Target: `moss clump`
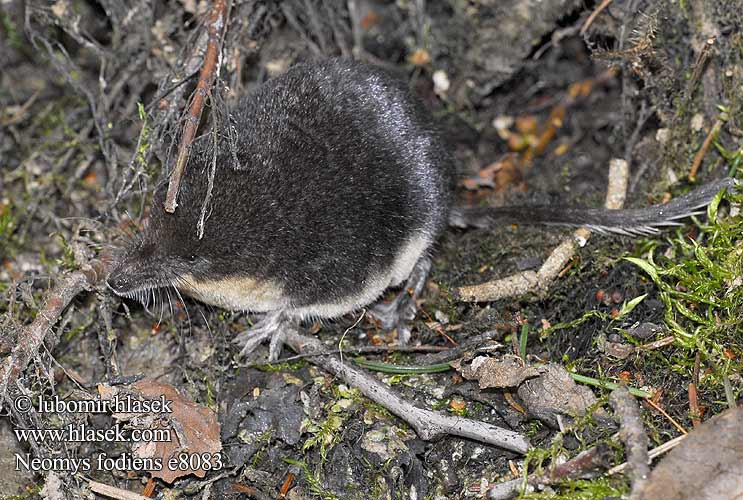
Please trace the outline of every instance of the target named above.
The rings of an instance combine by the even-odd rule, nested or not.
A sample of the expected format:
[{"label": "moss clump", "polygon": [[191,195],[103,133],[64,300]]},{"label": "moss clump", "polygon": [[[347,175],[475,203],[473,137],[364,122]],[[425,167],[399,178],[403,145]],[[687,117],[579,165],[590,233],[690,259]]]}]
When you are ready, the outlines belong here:
[{"label": "moss clump", "polygon": [[629,488],[622,478],[602,478],[592,480],[575,480],[562,482],[559,486],[560,490],[559,495],[552,492],[530,493],[519,498],[527,500],[541,500],[545,499],[556,500],[601,500],[605,498],[622,498],[629,492]]},{"label": "moss clump", "polygon": [[[679,230],[661,253],[656,245],[646,253],[644,258],[630,257],[626,259],[637,265],[649,276],[659,289],[659,296],[665,306],[665,323],[682,349],[668,361],[673,371],[691,373],[696,355],[700,355],[702,361],[709,369],[703,383],[709,387],[725,386],[730,400],[728,375],[743,370],[743,319],[739,312],[743,306],[743,218],[739,216],[717,219],[717,210],[721,197],[721,193],[708,209],[708,225],[699,225],[699,233],[696,238],[685,238]],[[742,195],[726,195],[733,203],[743,202]]]}]

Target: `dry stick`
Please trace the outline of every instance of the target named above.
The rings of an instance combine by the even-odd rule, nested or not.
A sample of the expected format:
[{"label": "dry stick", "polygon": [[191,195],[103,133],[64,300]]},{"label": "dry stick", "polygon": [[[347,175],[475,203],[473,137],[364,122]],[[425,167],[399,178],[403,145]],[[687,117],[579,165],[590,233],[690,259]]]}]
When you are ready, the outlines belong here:
[{"label": "dry stick", "polygon": [[111,498],[119,500],[151,500],[149,497],[115,487],[102,483],[90,480],[88,484],[92,492]]},{"label": "dry stick", "polygon": [[675,427],[683,434],[688,434],[688,431],[682,426],[670,415],[661,407],[649,398],[646,398],[643,402],[663,415],[667,419],[669,420],[671,424]]},{"label": "dry stick", "polygon": [[581,36],[585,34],[591,25],[601,12],[608,7],[612,0],[603,0],[601,3],[591,14],[580,29],[579,33]]},{"label": "dry stick", "polygon": [[[178,106],[186,89],[185,82],[191,75],[195,74],[201,64],[208,40],[207,32],[202,32],[197,38],[194,49],[185,64],[181,64],[183,77],[169,90],[167,89],[175,78],[167,77],[165,82],[161,82],[157,94],[162,96],[155,101],[159,103],[165,102],[168,106],[155,118],[154,123],[159,123],[156,127],[156,141],[163,141],[164,128],[171,120],[178,110]],[[109,206],[108,211],[117,204],[122,197],[131,190],[138,178],[135,162],[139,162],[141,147],[149,128],[143,126],[141,130],[133,153],[128,164],[128,170],[134,172],[130,179],[123,178],[119,189]],[[147,149],[144,161],[146,163],[151,155],[153,147]]]},{"label": "dry stick", "polygon": [[698,399],[698,396],[695,383],[691,382],[688,386],[688,394],[690,413],[690,417],[692,421],[692,424],[695,429],[700,427],[702,423],[701,420],[701,410]]},{"label": "dry stick", "polygon": [[[650,460],[652,460],[678,446],[689,434],[683,434],[668,441],[649,451],[648,455]],[[608,476],[624,472],[629,465],[626,461],[608,470],[606,474]]]},{"label": "dry stick", "polygon": [[688,81],[686,89],[686,98],[691,99],[693,93],[698,85],[703,72],[706,70],[708,61],[713,54],[712,50],[716,41],[716,36],[710,36],[698,51],[698,55],[693,66],[692,73]]},{"label": "dry stick", "polygon": [[688,175],[688,179],[692,182],[696,180],[696,176],[702,161],[709,149],[712,143],[719,133],[724,122],[718,118],[706,137],[700,149],[694,157],[693,162]]},{"label": "dry stick", "polygon": [[619,435],[625,446],[632,487],[630,498],[638,498],[647,481],[650,470],[649,466],[648,443],[647,436],[644,430],[642,418],[639,406],[625,386],[621,385],[610,394],[610,401],[620,421],[620,430]]},{"label": "dry stick", "polygon": [[694,428],[698,428],[701,424],[702,410],[699,404],[697,392],[696,388],[699,384],[699,372],[701,360],[701,356],[699,352],[696,353],[695,359],[692,380],[688,388],[688,393],[691,419]]},{"label": "dry stick", "polygon": [[20,374],[39,350],[46,336],[73,298],[84,290],[89,290],[93,288],[104,274],[103,265],[95,262],[91,265],[85,265],[82,271],[73,272],[61,279],[47,295],[46,303],[38,313],[34,321],[21,332],[17,342],[10,355],[5,361],[2,370],[2,380],[0,384],[0,398],[5,399],[8,387],[14,385]]},{"label": "dry stick", "polygon": [[530,447],[528,440],[518,433],[483,422],[461,417],[456,417],[417,407],[406,401],[381,382],[369,376],[360,370],[341,362],[338,358],[323,354],[325,348],[319,340],[302,335],[295,331],[286,331],[285,342],[295,351],[302,354],[317,354],[311,360],[314,364],[344,380],[349,385],[356,388],[369,399],[382,406],[409,424],[423,440],[431,440],[447,435],[454,435],[493,445],[523,454],[527,452]]},{"label": "dry stick", "polygon": [[177,196],[181,179],[184,173],[192,145],[201,117],[205,100],[215,78],[215,73],[221,49],[221,34],[226,25],[227,0],[214,0],[207,25],[208,39],[204,61],[193,97],[182,135],[175,167],[170,177],[164,209],[168,212],[173,214],[177,206]]},{"label": "dry stick", "polygon": [[[573,236],[565,240],[555,248],[538,271],[526,271],[504,278],[472,286],[464,286],[457,289],[456,294],[460,301],[471,302],[493,301],[534,291],[545,292],[551,283],[565,266],[572,258],[578,247],[584,246],[590,237],[590,230],[584,226],[574,232]],[[605,205],[606,209],[621,209],[625,199],[628,181],[628,165],[626,161],[621,159],[612,159],[610,163],[608,183]]]},{"label": "dry stick", "polygon": [[36,90],[31,96],[23,105],[16,107],[15,111],[7,118],[3,121],[0,121],[0,127],[6,127],[17,123],[23,120],[24,117],[31,106],[36,100],[43,90],[45,90],[45,86]]},{"label": "dry stick", "polygon": [[[529,475],[526,480],[526,484],[537,485],[547,485],[570,479],[580,478],[592,473],[597,470],[606,468],[611,454],[610,448],[605,444],[600,444],[578,454],[573,458],[542,473],[534,473]],[[484,496],[489,500],[499,500],[512,498],[525,484],[523,477],[490,486]]]}]

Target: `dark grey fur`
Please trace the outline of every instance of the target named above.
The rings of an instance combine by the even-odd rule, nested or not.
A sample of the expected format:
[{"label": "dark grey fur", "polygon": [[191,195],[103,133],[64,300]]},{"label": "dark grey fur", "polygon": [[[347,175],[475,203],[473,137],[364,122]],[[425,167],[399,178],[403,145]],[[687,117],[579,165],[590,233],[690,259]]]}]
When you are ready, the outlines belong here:
[{"label": "dark grey fur", "polygon": [[658,228],[680,225],[679,220],[701,212],[720,190],[734,187],[735,182],[731,177],[706,184],[682,196],[675,198],[668,203],[635,209],[610,210],[600,209],[539,206],[519,207],[456,207],[451,210],[449,217],[449,224],[454,227],[466,228],[468,227],[489,228],[511,223],[521,223],[572,226],[586,226],[600,233],[613,233],[629,235],[654,234],[658,232]]},{"label": "dark grey fur", "polygon": [[266,83],[231,112],[238,138],[235,166],[226,140],[219,144],[214,187],[202,240],[197,239],[196,228],[205,194],[211,159],[211,137],[206,136],[196,144],[178,198],[179,205],[174,215],[163,212],[164,184],[156,193],[143,242],[132,248],[107,281],[120,295],[170,282],[187,271],[204,280],[240,275],[281,281],[295,306],[334,301],[357,292],[371,273],[390,266],[406,239],[418,231],[436,237],[446,225],[451,189],[452,162],[426,111],[410,94],[405,84],[376,68],[340,59],[293,66],[287,73]]}]

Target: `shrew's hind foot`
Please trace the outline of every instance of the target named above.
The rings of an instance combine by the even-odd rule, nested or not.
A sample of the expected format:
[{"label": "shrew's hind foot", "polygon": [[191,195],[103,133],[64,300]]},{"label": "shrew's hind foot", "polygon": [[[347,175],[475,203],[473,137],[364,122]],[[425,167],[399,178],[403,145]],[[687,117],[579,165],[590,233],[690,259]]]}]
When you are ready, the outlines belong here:
[{"label": "shrew's hind foot", "polygon": [[367,314],[377,321],[384,330],[390,331],[396,328],[398,333],[398,341],[400,345],[405,345],[409,342],[411,335],[410,324],[416,315],[417,309],[416,301],[423,289],[432,265],[429,257],[421,257],[416,263],[407,280],[404,287],[390,303],[378,303],[369,310]]},{"label": "shrew's hind foot", "polygon": [[251,353],[264,341],[269,340],[269,352],[268,361],[271,362],[277,361],[281,353],[285,337],[288,330],[297,328],[296,322],[286,316],[283,311],[273,311],[267,313],[251,327],[241,333],[233,339],[233,343],[244,346],[240,352],[240,356],[243,357]]}]

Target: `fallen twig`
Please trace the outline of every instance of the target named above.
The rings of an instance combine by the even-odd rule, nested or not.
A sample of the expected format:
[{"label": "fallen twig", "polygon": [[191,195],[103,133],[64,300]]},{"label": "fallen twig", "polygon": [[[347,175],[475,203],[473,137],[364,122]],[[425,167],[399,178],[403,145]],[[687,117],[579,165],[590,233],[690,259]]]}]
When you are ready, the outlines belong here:
[{"label": "fallen twig", "polygon": [[169,181],[165,204],[165,210],[170,213],[174,212],[177,206],[177,196],[181,179],[185,171],[191,148],[201,117],[205,100],[213,83],[220,58],[222,34],[226,26],[227,0],[213,0],[212,7],[207,25],[208,39],[206,52],[196,88],[194,92],[179,146],[177,160]]},{"label": "fallen twig", "polygon": [[60,279],[53,289],[48,292],[45,304],[32,323],[25,328],[19,335],[18,340],[9,357],[5,360],[2,370],[2,379],[0,383],[0,397],[4,399],[7,394],[8,387],[14,385],[20,374],[39,350],[52,326],[56,323],[67,306],[81,291],[92,289],[105,274],[103,265],[99,262],[84,265],[83,270],[71,273]]},{"label": "fallen twig", "polygon": [[699,384],[699,371],[701,360],[701,356],[699,352],[697,352],[695,359],[693,374],[691,383],[689,384],[688,391],[688,395],[690,410],[690,416],[693,426],[695,429],[701,426],[701,419],[703,412],[698,400],[697,387]]},{"label": "fallen twig", "polygon": [[613,0],[603,0],[599,6],[595,9],[587,19],[581,28],[579,33],[581,36],[585,34],[591,25],[601,12],[607,8],[612,1]]},{"label": "fallen twig", "polygon": [[88,484],[92,492],[111,498],[119,500],[150,500],[149,497],[115,487],[102,483],[90,480]]},{"label": "fallen twig", "polygon": [[435,364],[448,362],[461,357],[468,351],[477,351],[481,349],[493,348],[493,339],[497,337],[501,337],[505,336],[505,328],[501,329],[492,329],[471,337],[457,347],[448,347],[440,352],[426,355],[419,357],[416,362],[422,364]]},{"label": "fallen twig", "polygon": [[570,479],[585,477],[600,469],[606,469],[611,455],[611,449],[605,443],[601,443],[596,446],[580,453],[572,459],[554,467],[543,473],[530,474],[526,479],[519,478],[490,486],[484,496],[490,500],[499,500],[512,498],[514,494],[527,485],[547,485]]},{"label": "fallen twig", "polygon": [[[671,440],[653,449],[648,452],[649,459],[652,460],[678,446],[689,434],[683,434]],[[608,470],[606,474],[608,476],[624,472],[629,465],[626,461]]]},{"label": "fallen twig", "polygon": [[0,121],[0,127],[6,127],[17,123],[23,120],[31,106],[33,104],[44,89],[44,87],[41,87],[34,92],[26,101],[24,104],[14,107],[14,109],[8,109],[9,115],[2,121]]},{"label": "fallen twig", "polygon": [[[707,64],[714,53],[713,50],[717,37],[720,33],[716,33],[706,38],[705,42],[693,44],[697,57],[692,67],[692,72],[687,84],[686,91],[686,95],[687,99],[691,99],[692,95],[697,87],[702,76],[702,75],[708,68]],[[706,27],[702,27],[703,31]]]},{"label": "fallen twig", "polygon": [[620,422],[620,430],[619,435],[625,446],[628,466],[630,471],[632,486],[630,498],[637,498],[644,487],[650,472],[649,466],[648,443],[647,436],[644,430],[639,406],[626,387],[620,386],[611,393],[610,401]]},{"label": "fallen twig", "polygon": [[645,403],[660,413],[669,420],[670,423],[679,430],[682,434],[688,434],[688,431],[682,426],[670,415],[661,407],[652,400],[652,398],[648,398],[644,400],[644,404]]},{"label": "fallen twig", "polygon": [[379,404],[409,424],[423,440],[431,440],[447,435],[454,435],[486,443],[523,454],[530,448],[528,440],[518,433],[483,422],[465,418],[446,415],[433,411],[419,408],[406,401],[378,380],[351,366],[341,362],[338,358],[323,354],[325,348],[319,340],[302,335],[290,329],[286,334],[285,342],[299,354],[316,354],[312,362],[327,371],[339,377],[373,401]]},{"label": "fallen twig", "polygon": [[[399,345],[389,346],[384,345],[382,346],[361,346],[344,348],[342,351],[347,354],[375,354],[397,352],[406,352],[410,353],[421,352],[428,352],[439,353],[451,351],[453,348],[442,346],[427,345],[411,346],[397,346]],[[306,354],[300,354],[283,357],[277,360],[276,363],[284,363],[318,355],[319,354],[328,355],[340,353],[342,349],[325,349],[322,353]]]},{"label": "fallen twig", "polygon": [[[459,299],[466,302],[476,302],[493,301],[535,291],[541,292],[546,291],[552,282],[572,258],[577,248],[585,245],[591,234],[589,228],[581,227],[574,232],[573,236],[565,240],[553,250],[538,271],[526,271],[506,277],[477,285],[464,286],[457,289],[456,294]],[[628,176],[628,165],[626,161],[619,159],[615,159],[610,162],[608,184],[605,205],[606,209],[619,209],[623,206],[627,190]]]},{"label": "fallen twig", "polygon": [[693,162],[688,175],[688,179],[693,182],[696,180],[696,176],[703,159],[706,155],[712,143],[719,133],[724,123],[721,119],[718,118],[713,125],[705,139],[701,147],[694,157]]}]

